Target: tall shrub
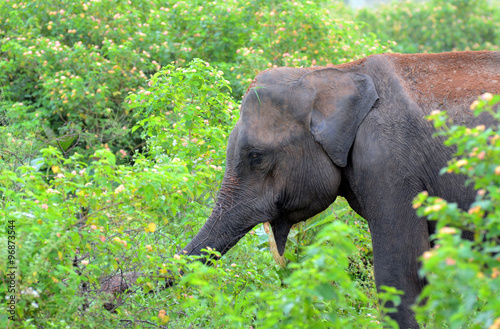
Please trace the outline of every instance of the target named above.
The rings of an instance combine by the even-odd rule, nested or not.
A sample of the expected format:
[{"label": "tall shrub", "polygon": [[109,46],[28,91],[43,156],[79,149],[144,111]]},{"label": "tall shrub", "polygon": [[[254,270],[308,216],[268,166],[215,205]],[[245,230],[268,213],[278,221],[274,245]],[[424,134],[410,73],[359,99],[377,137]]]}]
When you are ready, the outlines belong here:
[{"label": "tall shrub", "polygon": [[[194,58],[202,58],[219,66],[231,83],[234,97],[241,97],[256,73],[274,65],[287,65],[302,66],[335,64],[387,50],[372,34],[365,34],[356,23],[339,19],[332,20],[329,11],[319,4],[303,0],[291,2],[251,0],[243,2],[234,0],[220,2],[139,0],[126,2],[94,1],[87,2],[49,1],[42,0],[26,1],[9,0],[0,2],[0,52],[0,81],[2,96],[0,100],[0,115],[6,115],[5,109],[10,107],[8,123],[19,129],[38,128],[37,137],[59,149],[66,156],[76,151],[82,154],[91,154],[98,148],[108,148],[120,159],[129,160],[134,151],[145,146],[138,131],[133,134],[128,133],[136,122],[124,100],[128,94],[146,88],[147,80],[162,67],[170,64],[185,65]],[[34,158],[27,155],[23,162],[29,162]],[[329,8],[333,10],[342,4],[333,4]]]},{"label": "tall shrub", "polygon": [[[450,328],[500,328],[500,234],[500,124],[487,128],[482,125],[471,128],[456,125],[448,126],[446,113],[438,112],[429,117],[440,131],[440,135],[447,137],[445,145],[458,147],[456,156],[442,172],[467,175],[469,184],[473,184],[477,192],[476,200],[468,209],[462,210],[454,203],[422,193],[414,200],[414,206],[420,215],[425,215],[432,220],[437,220],[437,232],[434,237],[434,247],[422,256],[423,266],[421,272],[430,281],[419,298],[425,302],[416,308],[419,319],[433,327],[440,327],[446,325]],[[476,115],[486,112],[500,121],[499,105],[500,97],[486,93],[470,106]],[[461,233],[465,230],[475,232],[473,241],[461,239]]]},{"label": "tall shrub", "polygon": [[478,50],[498,50],[500,43],[500,9],[498,5],[487,0],[459,0],[445,1],[441,0],[421,1],[392,2],[375,8],[365,8],[358,11],[355,16],[356,20],[367,22],[366,30],[377,34],[380,38],[397,41],[397,46],[392,48],[398,52],[409,53]]}]

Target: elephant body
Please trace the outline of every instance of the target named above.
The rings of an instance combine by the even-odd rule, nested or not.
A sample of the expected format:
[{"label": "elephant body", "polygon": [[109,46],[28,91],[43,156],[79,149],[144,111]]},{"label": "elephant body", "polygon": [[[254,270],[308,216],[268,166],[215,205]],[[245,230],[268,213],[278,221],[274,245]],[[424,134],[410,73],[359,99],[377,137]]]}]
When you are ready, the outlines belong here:
[{"label": "elephant body", "polygon": [[229,138],[225,174],[214,210],[204,226],[184,250],[187,254],[200,254],[201,249],[210,247],[224,254],[245,234],[259,223],[270,221],[279,252],[283,254],[288,233],[292,225],[311,217],[327,208],[339,195],[345,197],[353,209],[369,223],[373,246],[376,287],[387,285],[405,291],[396,313],[391,314],[401,328],[419,328],[411,308],[425,284],[425,279],[418,276],[419,258],[431,245],[429,237],[434,231],[433,223],[417,216],[411,202],[418,193],[424,191],[457,204],[466,210],[474,200],[476,193],[471,185],[466,186],[464,176],[439,173],[454,153],[454,149],[445,147],[441,138],[432,137],[436,129],[424,118],[434,110],[447,110],[453,123],[473,127],[481,124],[489,126],[497,123],[488,115],[474,116],[469,105],[484,92],[500,94],[500,52],[481,51],[410,55],[390,54],[374,55],[360,60],[330,68],[275,68],[260,73],[251,84],[242,102],[240,118]]}]

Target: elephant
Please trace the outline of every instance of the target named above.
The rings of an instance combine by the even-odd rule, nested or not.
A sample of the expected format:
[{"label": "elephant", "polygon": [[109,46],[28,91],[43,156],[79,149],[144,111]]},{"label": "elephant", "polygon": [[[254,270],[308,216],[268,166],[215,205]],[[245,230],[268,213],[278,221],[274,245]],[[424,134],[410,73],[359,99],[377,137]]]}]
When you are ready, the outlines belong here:
[{"label": "elephant", "polygon": [[419,274],[419,257],[431,247],[430,235],[434,233],[435,223],[417,215],[411,203],[418,193],[424,191],[452,202],[467,210],[475,198],[476,192],[464,176],[439,172],[453,156],[455,148],[443,146],[443,137],[434,137],[435,129],[425,117],[435,110],[447,110],[453,123],[474,127],[480,125],[490,126],[496,123],[491,115],[474,116],[469,105],[484,92],[500,94],[500,51],[467,51],[432,54],[379,54],[336,66],[305,68],[277,67],[259,73],[246,91],[241,104],[240,117],[228,139],[225,174],[212,213],[204,225],[182,252],[189,255],[201,255],[201,249],[209,247],[224,254],[257,224],[267,222],[271,225],[279,253],[283,254],[291,226],[323,211],[340,196],[345,198],[352,209],[368,222],[373,246],[375,283],[377,287],[392,286],[404,292],[400,304],[390,316],[403,328],[419,328],[412,307],[426,282]]}]

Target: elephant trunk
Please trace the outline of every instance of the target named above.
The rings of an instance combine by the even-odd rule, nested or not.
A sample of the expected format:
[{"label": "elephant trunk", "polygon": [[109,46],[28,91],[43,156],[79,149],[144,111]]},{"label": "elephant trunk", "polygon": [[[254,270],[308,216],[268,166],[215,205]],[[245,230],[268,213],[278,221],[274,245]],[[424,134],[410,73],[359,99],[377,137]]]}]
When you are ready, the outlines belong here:
[{"label": "elephant trunk", "polygon": [[204,225],[189,244],[183,249],[183,253],[187,255],[202,255],[202,249],[212,249],[224,254],[239,241],[239,239],[247,232],[236,235],[231,234],[231,229],[228,224],[229,220],[225,216],[222,211],[222,207],[216,205],[212,213],[212,214]]},{"label": "elephant trunk", "polygon": [[[184,248],[182,252],[187,255],[202,255],[202,249],[208,249],[210,248],[219,252],[223,255],[230,249],[249,231],[258,223],[250,224],[248,217],[248,212],[249,208],[247,202],[236,201],[235,195],[239,192],[238,186],[233,179],[228,179],[226,174],[217,201],[217,202],[208,220],[188,245]],[[237,198],[241,200],[246,198]]]}]

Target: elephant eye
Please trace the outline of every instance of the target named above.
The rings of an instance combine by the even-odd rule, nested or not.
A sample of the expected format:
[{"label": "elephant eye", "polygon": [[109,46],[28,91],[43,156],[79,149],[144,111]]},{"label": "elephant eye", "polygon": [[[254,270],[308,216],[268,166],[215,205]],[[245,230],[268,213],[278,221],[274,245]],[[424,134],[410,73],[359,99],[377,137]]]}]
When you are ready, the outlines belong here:
[{"label": "elephant eye", "polygon": [[260,164],[262,158],[262,154],[260,152],[254,151],[250,151],[248,154],[248,158],[250,162],[250,165],[253,166]]}]

